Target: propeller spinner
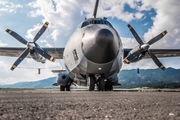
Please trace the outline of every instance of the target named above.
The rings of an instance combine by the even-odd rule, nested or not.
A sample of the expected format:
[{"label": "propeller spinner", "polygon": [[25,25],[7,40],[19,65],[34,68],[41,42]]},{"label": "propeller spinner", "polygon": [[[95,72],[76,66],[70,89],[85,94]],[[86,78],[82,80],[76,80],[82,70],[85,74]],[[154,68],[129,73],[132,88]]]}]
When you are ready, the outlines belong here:
[{"label": "propeller spinner", "polygon": [[[139,49],[135,52],[133,53],[135,54],[131,54],[127,56],[124,60],[125,63],[129,63],[130,61],[128,58],[134,59],[134,56],[142,56],[144,53],[144,56],[147,52],[149,55],[158,67],[162,69],[162,70],[166,70],[166,68],[164,66],[159,60],[151,51],[149,48],[150,46],[162,38],[167,34],[167,31],[166,30],[161,33],[155,37],[150,40],[148,41],[150,42],[144,43],[142,40],[131,25],[129,24],[128,23],[128,27],[138,43],[139,43],[139,47],[138,45]],[[138,59],[139,61],[139,58]]]},{"label": "propeller spinner", "polygon": [[29,42],[27,41],[15,32],[9,29],[6,30],[7,34],[8,33],[15,38],[20,42],[25,45],[27,45],[27,47],[22,53],[12,66],[11,68],[12,72],[22,61],[29,53],[32,49],[33,50],[44,57],[45,58],[49,60],[54,62],[55,60],[55,58],[51,56],[47,53],[41,48],[39,46],[36,42],[39,38],[44,32],[48,26],[48,24],[50,23],[46,22],[45,23],[39,31],[35,36],[33,40],[33,42]]}]

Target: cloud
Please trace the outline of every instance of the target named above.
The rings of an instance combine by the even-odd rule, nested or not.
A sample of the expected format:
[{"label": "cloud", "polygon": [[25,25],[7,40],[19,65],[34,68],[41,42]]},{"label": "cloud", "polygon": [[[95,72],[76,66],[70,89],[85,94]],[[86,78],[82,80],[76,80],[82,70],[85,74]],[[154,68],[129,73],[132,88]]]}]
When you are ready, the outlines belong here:
[{"label": "cloud", "polygon": [[[154,9],[155,10],[157,14],[153,19],[153,26],[149,29],[147,33],[145,33],[144,37],[146,41],[150,40],[151,38],[157,35],[165,30],[169,31],[168,32],[168,34],[161,40],[153,45],[154,48],[180,48],[180,44],[179,37],[180,39],[180,34],[176,34],[179,32],[180,25],[179,23],[180,19],[179,14],[179,10],[180,2],[176,1],[178,0],[174,0],[168,1],[169,0],[153,1],[154,2],[146,1],[145,0],[141,2],[143,3],[143,4],[141,8],[142,10],[145,9],[145,10],[150,7]],[[171,9],[166,9],[169,8]]]},{"label": "cloud", "polygon": [[7,44],[2,42],[1,41],[0,39],[0,47],[4,47],[8,45]]},{"label": "cloud", "polygon": [[48,47],[55,47],[53,45],[49,44],[50,43],[46,40],[41,40],[40,43],[45,45],[41,45],[43,46]]},{"label": "cloud", "polygon": [[[70,36],[74,30],[74,28],[78,26],[76,21],[80,21],[84,18],[83,17],[80,13],[81,9],[81,5],[86,2],[82,0],[81,1],[77,1],[65,0],[67,1],[61,0],[45,0],[47,1],[41,0],[38,0],[31,2],[27,5],[32,8],[34,8],[28,13],[29,17],[35,17],[42,16],[43,18],[42,22],[47,21],[50,23],[48,28],[50,32],[51,36],[51,39],[65,44]],[[58,41],[59,39],[59,38],[65,38],[67,39],[62,41]]]},{"label": "cloud", "polygon": [[36,25],[31,29],[28,30],[26,36],[25,37],[31,40],[33,40],[33,39],[38,32],[42,26],[43,25],[38,24]]},{"label": "cloud", "polygon": [[11,2],[0,0],[0,17],[1,15],[1,14],[10,13],[16,13],[17,9],[19,8],[23,8],[23,6],[19,4],[15,4]]},{"label": "cloud", "polygon": [[[50,36],[52,40],[56,41],[57,45],[59,43],[65,45],[71,34],[74,30],[73,28],[77,27],[77,20],[80,21],[86,16],[88,17],[92,17],[92,13],[94,8],[95,1],[94,0],[86,1],[74,1],[66,0],[68,1],[58,0],[60,1],[56,0],[53,1],[49,0],[45,1],[41,0],[31,2],[27,5],[32,8],[34,9],[27,14],[31,17],[36,17],[41,16],[44,18],[43,21],[49,21],[50,25],[49,26]],[[121,0],[123,1],[116,0],[112,1],[108,0],[104,0],[103,3],[101,0],[98,10],[98,17],[110,17],[114,18],[115,17],[119,19],[124,21],[129,22],[133,20],[140,20],[144,18],[145,18],[144,14],[142,11],[146,10],[150,10],[148,5],[144,6],[140,4],[141,0],[133,0],[135,1],[129,0]],[[124,5],[128,5],[132,10],[133,8],[135,12],[129,12],[124,10]],[[32,32],[36,30],[36,29],[35,25],[34,28],[30,30],[28,30],[27,37],[32,37]],[[59,38],[64,38],[67,39],[62,41],[62,40]]]},{"label": "cloud", "polygon": [[7,69],[4,69],[10,66],[9,65],[3,61],[0,61],[0,67],[1,69],[0,70],[1,72],[5,70],[6,74],[8,72]]},{"label": "cloud", "polygon": [[146,22],[146,23],[142,25],[145,26],[146,26],[150,23]]},{"label": "cloud", "polygon": [[127,38],[121,37],[121,38],[123,45],[124,48],[133,48],[137,46],[138,44],[136,40],[134,39],[136,38]]},{"label": "cloud", "polygon": [[135,18],[139,20],[145,15],[139,12],[135,14]]},{"label": "cloud", "polygon": [[[129,22],[133,20],[138,20],[143,19],[141,18],[145,15],[142,12],[138,11],[139,3],[140,0],[133,0],[135,1],[129,0],[120,0],[122,1],[116,0],[102,0],[104,1],[100,1],[100,6],[99,4],[98,12],[97,16],[100,17],[109,17],[113,18],[115,17],[119,19],[120,20],[127,22]],[[94,5],[94,0],[90,0],[90,5],[87,1],[87,5],[86,3],[84,7],[83,5],[83,10],[84,10],[88,17],[92,17]],[[134,9],[134,12],[126,11],[124,7],[126,5],[127,5],[132,9]]]},{"label": "cloud", "polygon": [[176,29],[178,28],[174,29],[173,34],[176,35],[178,34],[180,29]]}]

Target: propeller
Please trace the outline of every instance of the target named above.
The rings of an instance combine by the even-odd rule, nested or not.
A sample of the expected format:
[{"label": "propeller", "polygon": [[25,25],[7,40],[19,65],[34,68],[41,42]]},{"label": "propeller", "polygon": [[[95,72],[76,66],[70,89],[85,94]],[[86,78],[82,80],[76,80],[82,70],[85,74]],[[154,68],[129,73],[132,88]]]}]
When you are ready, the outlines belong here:
[{"label": "propeller", "polygon": [[12,72],[22,61],[23,60],[25,60],[23,59],[27,57],[26,56],[31,52],[29,51],[34,51],[36,52],[45,58],[49,60],[54,62],[55,60],[55,58],[51,56],[47,53],[41,48],[39,46],[36,42],[45,31],[48,26],[49,23],[47,22],[45,22],[41,29],[38,32],[33,39],[33,42],[29,42],[27,41],[15,32],[9,29],[6,30],[7,34],[8,33],[15,38],[20,42],[25,45],[27,45],[27,47],[22,53],[19,57],[14,63],[11,68]]},{"label": "propeller", "polygon": [[163,70],[167,70],[166,69],[164,66],[159,60],[151,51],[149,48],[150,46],[162,38],[167,34],[167,31],[166,30],[161,33],[155,37],[150,40],[148,41],[150,42],[144,43],[142,40],[131,25],[129,24],[127,25],[131,32],[135,38],[136,40],[140,45],[141,52],[147,53],[145,52],[147,52],[157,66]]},{"label": "propeller", "polygon": [[15,38],[20,42],[25,45],[28,43],[27,41],[15,32],[9,29],[7,29],[6,32],[13,36]]}]

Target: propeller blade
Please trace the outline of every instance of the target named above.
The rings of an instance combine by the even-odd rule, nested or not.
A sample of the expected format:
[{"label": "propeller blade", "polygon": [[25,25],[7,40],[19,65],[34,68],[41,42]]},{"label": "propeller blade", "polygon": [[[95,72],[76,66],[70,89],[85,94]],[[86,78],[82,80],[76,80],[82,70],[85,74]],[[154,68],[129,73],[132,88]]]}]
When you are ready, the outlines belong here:
[{"label": "propeller blade", "polygon": [[15,62],[12,66],[11,68],[12,72],[22,61],[29,53],[29,48],[26,48],[20,56]]},{"label": "propeller blade", "polygon": [[157,57],[149,50],[148,49],[148,53],[158,67],[162,69],[163,71],[166,70],[165,66],[161,63]]},{"label": "propeller blade", "polygon": [[26,45],[27,43],[27,41],[15,32],[9,29],[8,29],[5,31],[15,38],[20,42]]},{"label": "propeller blade", "polygon": [[45,58],[53,62],[55,62],[56,59],[55,58],[51,56],[43,50],[37,47],[33,47],[35,48],[33,49]]},{"label": "propeller blade", "polygon": [[130,30],[138,43],[142,45],[143,44],[144,44],[142,40],[136,32],[133,27],[129,24],[127,25]]},{"label": "propeller blade", "polygon": [[150,45],[154,44],[156,42],[162,38],[167,34],[167,31],[166,30],[164,31],[155,37],[151,39],[148,43]]},{"label": "propeller blade", "polygon": [[93,13],[93,17],[96,18],[97,12],[99,1],[100,0],[96,0],[94,11]]},{"label": "propeller blade", "polygon": [[45,22],[41,29],[39,31],[35,36],[33,40],[33,42],[36,42],[39,38],[44,32],[48,26],[49,23],[47,22]]}]

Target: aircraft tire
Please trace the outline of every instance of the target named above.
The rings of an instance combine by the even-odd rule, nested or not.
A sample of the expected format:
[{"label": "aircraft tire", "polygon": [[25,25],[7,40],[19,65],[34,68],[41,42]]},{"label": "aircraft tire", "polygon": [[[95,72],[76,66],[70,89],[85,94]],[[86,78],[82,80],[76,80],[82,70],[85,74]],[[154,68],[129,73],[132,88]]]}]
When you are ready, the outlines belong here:
[{"label": "aircraft tire", "polygon": [[105,85],[105,91],[112,91],[113,89],[113,85]]},{"label": "aircraft tire", "polygon": [[65,91],[65,86],[60,85],[60,91]]},{"label": "aircraft tire", "polygon": [[91,75],[90,75],[87,80],[88,82],[88,90],[90,91],[94,91],[95,87],[95,77]]},{"label": "aircraft tire", "polygon": [[105,89],[105,85],[104,78],[102,77],[99,78],[98,90],[100,91],[104,91]]},{"label": "aircraft tire", "polygon": [[67,85],[66,87],[66,91],[70,91],[70,85]]}]

